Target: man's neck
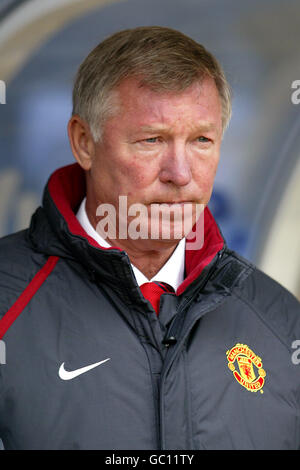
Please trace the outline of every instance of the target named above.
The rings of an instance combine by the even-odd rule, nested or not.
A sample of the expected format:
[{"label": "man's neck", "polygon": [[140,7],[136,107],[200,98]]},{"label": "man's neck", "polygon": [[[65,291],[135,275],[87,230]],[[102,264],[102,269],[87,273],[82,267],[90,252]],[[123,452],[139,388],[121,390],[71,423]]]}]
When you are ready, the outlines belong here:
[{"label": "man's neck", "polygon": [[163,243],[158,243],[157,239],[151,247],[149,242],[147,247],[143,247],[141,243],[136,240],[131,241],[127,240],[113,240],[105,239],[113,246],[117,246],[126,252],[132,264],[140,270],[150,281],[161,269],[172,255],[178,244],[179,240],[175,240],[171,246]]},{"label": "man's neck", "polygon": [[[116,246],[125,251],[126,251],[131,263],[145,275],[147,279],[153,278],[161,269],[172,255],[176,248],[180,240],[179,239],[171,240],[160,240],[142,239],[134,240],[128,237],[127,239],[121,239],[117,238],[113,239],[105,237],[105,234],[98,233],[112,246]],[[88,219],[93,228],[97,231],[99,227],[97,227],[98,222],[96,216],[95,217],[96,211],[94,205],[89,203],[88,197],[86,200],[85,208]]]}]

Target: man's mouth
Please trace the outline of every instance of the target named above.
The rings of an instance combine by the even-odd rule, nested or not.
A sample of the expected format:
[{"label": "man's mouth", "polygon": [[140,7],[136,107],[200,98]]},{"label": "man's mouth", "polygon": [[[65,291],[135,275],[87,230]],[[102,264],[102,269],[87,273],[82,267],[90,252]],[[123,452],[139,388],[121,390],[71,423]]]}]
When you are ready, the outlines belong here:
[{"label": "man's mouth", "polygon": [[160,204],[172,205],[179,204],[177,205],[192,204],[195,202],[193,201],[188,200],[190,201],[183,200],[177,201],[173,200],[175,201],[155,201],[150,204],[157,204],[162,205]]}]

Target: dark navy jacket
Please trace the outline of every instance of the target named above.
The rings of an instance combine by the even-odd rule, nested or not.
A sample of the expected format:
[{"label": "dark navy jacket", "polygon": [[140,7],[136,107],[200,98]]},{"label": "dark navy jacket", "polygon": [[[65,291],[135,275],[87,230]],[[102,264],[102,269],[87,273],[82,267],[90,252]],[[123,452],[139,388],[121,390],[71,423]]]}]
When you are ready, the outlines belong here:
[{"label": "dark navy jacket", "polygon": [[[56,171],[50,178],[44,193],[43,204],[34,214],[29,229],[0,239],[0,335],[6,346],[6,364],[0,364],[0,436],[7,449],[300,449],[300,365],[292,360],[294,341],[300,338],[300,304],[293,295],[238,254],[228,249],[218,226],[206,206],[204,246],[199,250],[186,252],[185,279],[175,294],[162,294],[159,318],[142,294],[135,280],[128,255],[117,248],[103,249],[83,231],[74,214],[85,194],[84,176],[78,165],[74,164]],[[95,366],[82,374],[77,370],[90,365]],[[69,372],[78,371],[77,377],[70,378]],[[59,375],[61,368],[68,372]]]}]

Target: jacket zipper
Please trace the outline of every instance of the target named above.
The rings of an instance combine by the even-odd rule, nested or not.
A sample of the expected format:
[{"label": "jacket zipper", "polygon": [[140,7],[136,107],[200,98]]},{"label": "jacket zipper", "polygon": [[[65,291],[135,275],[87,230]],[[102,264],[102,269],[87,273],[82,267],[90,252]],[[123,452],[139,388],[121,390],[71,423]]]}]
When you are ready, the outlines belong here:
[{"label": "jacket zipper", "polygon": [[[165,432],[164,428],[163,411],[163,402],[164,382],[164,378],[174,360],[175,360],[181,349],[181,348],[194,324],[198,321],[199,317],[194,318],[190,325],[186,329],[185,334],[181,337],[179,342],[175,341],[177,343],[175,349],[172,349],[172,356],[170,355],[171,351],[169,348],[165,357],[165,362],[160,379],[159,410],[159,419],[160,427],[159,431],[161,448],[163,451],[165,448],[164,436]],[[178,312],[173,321],[166,336],[176,339],[175,334],[181,330],[185,317],[182,313],[180,316],[180,312],[183,312],[189,305],[193,300],[195,296],[191,296],[183,305],[180,311]],[[218,254],[218,256],[215,262],[209,271],[207,275],[199,287],[199,291],[201,291],[210,278],[212,274],[215,270],[226,248],[223,248]],[[213,309],[217,306],[215,305],[210,309],[208,309],[206,313]],[[169,347],[167,343],[165,347]],[[169,358],[168,363],[167,360],[168,356]],[[201,316],[203,313],[201,311]]]},{"label": "jacket zipper", "polygon": [[[164,343],[168,348],[170,344],[167,339],[171,339],[171,344],[175,344],[177,342],[176,337],[177,333],[181,331],[182,323],[185,318],[184,314],[180,315],[180,311],[178,311],[173,320],[166,335],[165,336]],[[207,274],[207,275],[203,280],[198,290],[201,291],[208,281],[215,270],[224,252],[224,248],[218,253],[218,257],[213,265]],[[181,312],[185,310],[194,299],[194,296],[189,297],[181,307]],[[166,360],[168,354],[165,357]]]}]

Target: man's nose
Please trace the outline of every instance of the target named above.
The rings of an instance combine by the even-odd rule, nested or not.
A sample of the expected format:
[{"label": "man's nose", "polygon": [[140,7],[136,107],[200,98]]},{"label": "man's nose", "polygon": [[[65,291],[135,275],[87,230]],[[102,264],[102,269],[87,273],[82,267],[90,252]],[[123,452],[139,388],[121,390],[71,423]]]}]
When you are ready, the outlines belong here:
[{"label": "man's nose", "polygon": [[188,160],[186,149],[184,145],[173,145],[175,144],[169,146],[167,150],[163,156],[161,160],[160,181],[164,183],[172,183],[178,186],[184,186],[188,184],[191,180],[191,171],[189,159]]}]

